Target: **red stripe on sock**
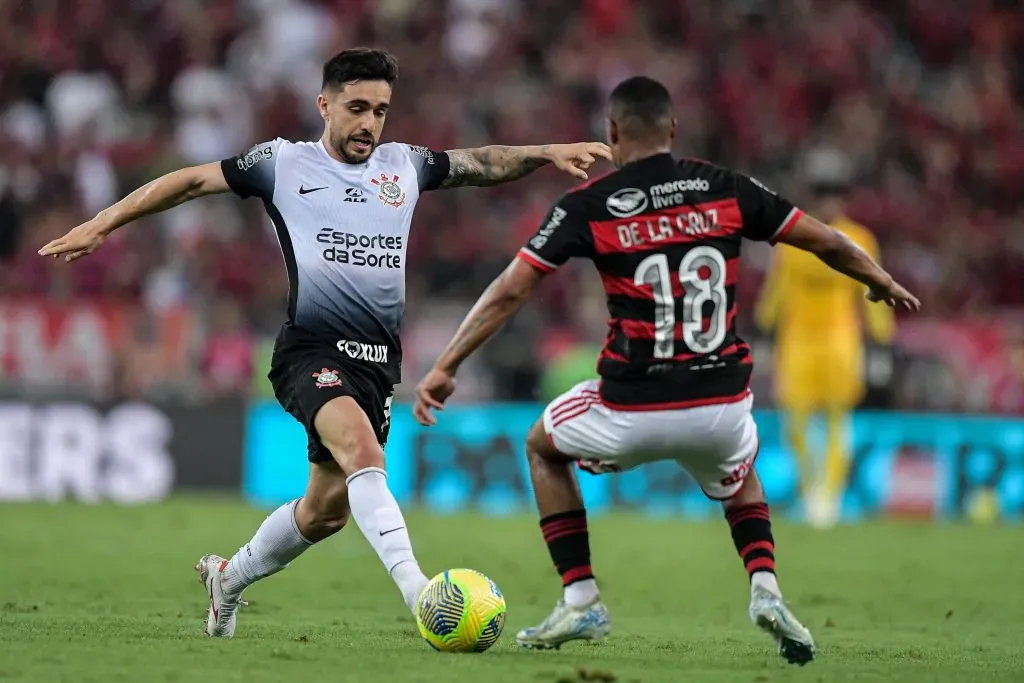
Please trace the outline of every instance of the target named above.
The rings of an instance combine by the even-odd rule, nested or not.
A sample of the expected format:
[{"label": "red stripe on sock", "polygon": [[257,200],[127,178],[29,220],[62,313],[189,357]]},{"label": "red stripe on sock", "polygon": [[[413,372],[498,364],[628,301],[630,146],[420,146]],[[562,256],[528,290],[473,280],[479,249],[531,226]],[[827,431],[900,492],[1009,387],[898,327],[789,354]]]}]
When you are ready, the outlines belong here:
[{"label": "red stripe on sock", "polygon": [[576,526],[585,524],[585,519],[581,517],[568,518],[558,519],[542,523],[541,526],[542,530],[550,529],[554,529],[571,526]]},{"label": "red stripe on sock", "polygon": [[550,543],[558,539],[574,535],[586,533],[586,529],[582,530],[569,529],[553,533],[544,537],[546,543]]},{"label": "red stripe on sock", "polygon": [[757,571],[766,570],[774,573],[775,569],[775,563],[773,558],[757,558],[745,564],[749,575]]},{"label": "red stripe on sock", "polygon": [[752,516],[764,518],[768,518],[770,514],[768,505],[764,503],[753,504],[733,509],[727,512],[725,516],[731,524],[742,519]]},{"label": "red stripe on sock", "polygon": [[551,534],[567,531],[573,532],[578,531],[583,532],[588,528],[583,524],[563,524],[565,525],[560,525],[542,528],[542,533],[545,537]]},{"label": "red stripe on sock", "polygon": [[744,547],[739,553],[741,557],[744,557],[751,552],[758,549],[762,549],[774,553],[774,545],[771,541],[759,541],[753,542]]},{"label": "red stripe on sock", "polygon": [[586,521],[581,519],[572,519],[568,520],[561,520],[547,524],[542,527],[542,534],[547,539],[551,534],[566,532],[586,532],[587,528]]},{"label": "red stripe on sock", "polygon": [[757,519],[770,520],[770,517],[766,514],[755,512],[751,512],[746,514],[729,519],[728,521],[731,527],[735,527],[742,522],[753,519]]},{"label": "red stripe on sock", "polygon": [[590,564],[570,569],[562,574],[563,586],[568,585],[573,582],[594,577],[591,566]]}]

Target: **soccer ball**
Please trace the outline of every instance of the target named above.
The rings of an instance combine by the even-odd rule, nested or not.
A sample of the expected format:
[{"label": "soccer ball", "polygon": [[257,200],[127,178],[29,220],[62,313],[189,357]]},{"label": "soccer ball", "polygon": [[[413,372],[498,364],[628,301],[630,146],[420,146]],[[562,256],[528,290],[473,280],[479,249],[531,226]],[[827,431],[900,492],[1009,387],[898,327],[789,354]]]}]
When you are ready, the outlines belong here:
[{"label": "soccer ball", "polygon": [[452,569],[436,575],[422,592],[417,603],[416,617],[420,633],[430,646],[439,651],[448,652],[483,652],[492,646],[499,638],[503,629],[506,615],[506,605],[503,595],[495,583],[482,573],[469,569]]}]

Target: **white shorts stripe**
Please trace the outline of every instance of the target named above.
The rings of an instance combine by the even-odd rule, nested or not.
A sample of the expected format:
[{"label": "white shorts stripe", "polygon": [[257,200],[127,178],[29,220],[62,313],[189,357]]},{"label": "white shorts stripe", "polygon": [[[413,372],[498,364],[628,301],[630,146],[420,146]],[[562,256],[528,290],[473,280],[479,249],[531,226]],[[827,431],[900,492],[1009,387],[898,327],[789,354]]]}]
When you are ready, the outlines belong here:
[{"label": "white shorts stripe", "polygon": [[559,426],[575,418],[588,412],[594,405],[597,405],[601,402],[598,400],[592,400],[577,406],[572,410],[566,411],[557,417],[553,418],[553,426],[557,428]]},{"label": "white shorts stripe", "polygon": [[553,416],[556,417],[560,414],[572,408],[589,399],[600,399],[596,391],[592,393],[582,393],[566,400],[553,407],[551,411]]}]

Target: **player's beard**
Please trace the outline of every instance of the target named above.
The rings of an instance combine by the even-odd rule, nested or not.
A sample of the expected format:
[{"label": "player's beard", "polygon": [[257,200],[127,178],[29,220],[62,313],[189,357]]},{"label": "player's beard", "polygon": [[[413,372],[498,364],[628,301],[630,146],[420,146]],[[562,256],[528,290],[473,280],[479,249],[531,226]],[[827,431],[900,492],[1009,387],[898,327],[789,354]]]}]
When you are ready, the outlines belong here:
[{"label": "player's beard", "polygon": [[356,141],[350,136],[345,138],[342,144],[335,144],[334,147],[337,152],[347,163],[354,164],[364,163],[371,156],[377,145],[377,142],[371,138],[368,138],[369,144],[369,150],[360,154],[354,155],[348,151],[348,146]]}]

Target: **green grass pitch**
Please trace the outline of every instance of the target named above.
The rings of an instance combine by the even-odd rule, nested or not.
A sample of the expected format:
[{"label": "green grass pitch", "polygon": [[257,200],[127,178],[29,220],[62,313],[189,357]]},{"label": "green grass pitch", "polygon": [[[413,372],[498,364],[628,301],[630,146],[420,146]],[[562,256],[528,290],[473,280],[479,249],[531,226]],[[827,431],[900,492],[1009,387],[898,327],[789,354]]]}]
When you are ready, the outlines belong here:
[{"label": "green grass pitch", "polygon": [[690,523],[617,514],[591,520],[594,563],[616,630],[603,645],[571,643],[558,652],[530,652],[515,647],[514,631],[544,618],[560,589],[533,516],[499,519],[470,515],[435,517],[413,511],[408,518],[418,554],[427,572],[466,565],[490,575],[505,592],[509,608],[506,630],[498,644],[485,654],[445,655],[429,650],[369,547],[354,525],[297,560],[290,568],[250,589],[234,640],[208,640],[201,631],[207,600],[191,566],[206,551],[229,555],[254,531],[264,514],[233,500],[178,499],[166,504],[131,508],[67,505],[0,505],[0,680],[33,683],[216,681],[245,683],[299,681],[430,682],[708,681],[736,683],[870,681],[1021,681],[1023,676],[1024,544],[1019,527],[875,523],[823,532],[776,523],[780,579],[788,600],[819,641],[819,659],[803,669],[786,665],[746,619],[747,583],[724,522]]}]

